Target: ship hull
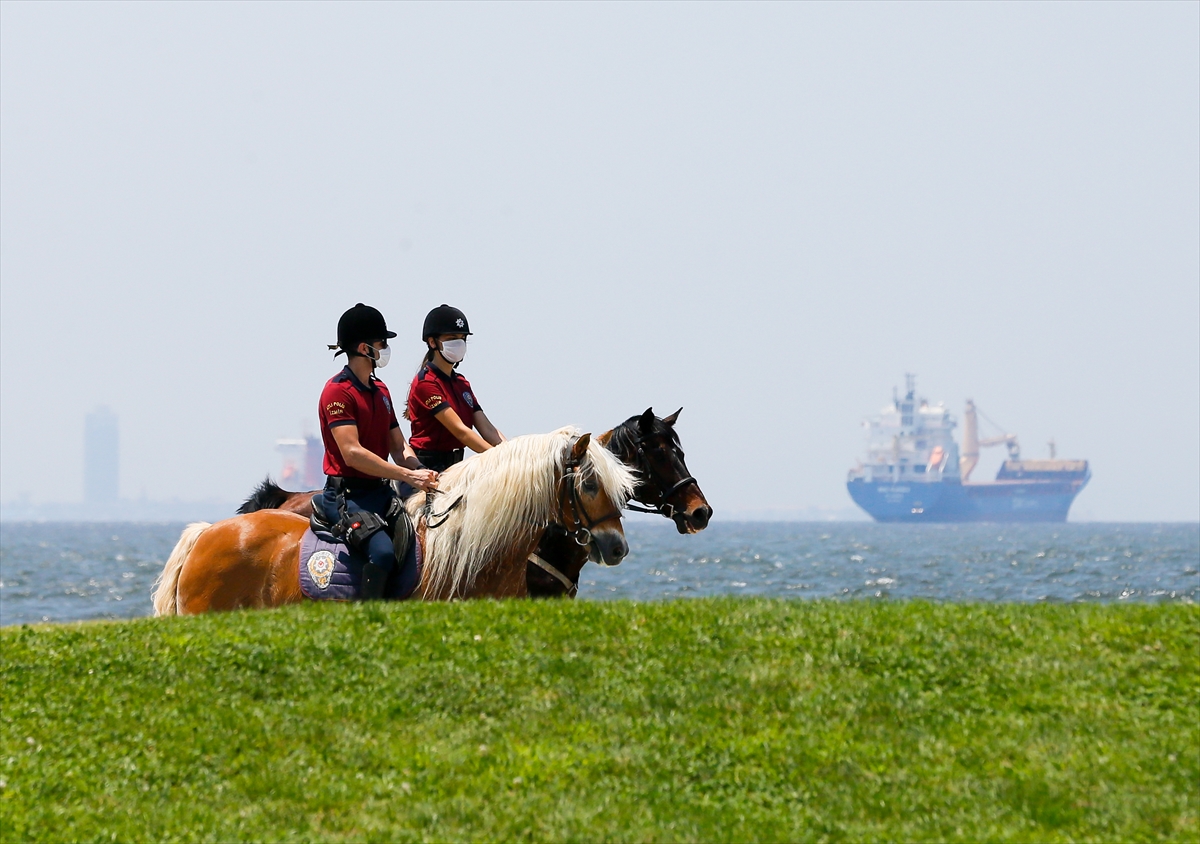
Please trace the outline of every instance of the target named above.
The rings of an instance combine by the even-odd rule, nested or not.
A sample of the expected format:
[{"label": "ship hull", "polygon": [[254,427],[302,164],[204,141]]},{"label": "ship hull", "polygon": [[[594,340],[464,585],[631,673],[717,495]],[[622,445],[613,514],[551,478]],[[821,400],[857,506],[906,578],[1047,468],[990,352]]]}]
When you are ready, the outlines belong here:
[{"label": "ship hull", "polygon": [[963,484],[956,481],[934,482],[871,482],[855,478],[847,483],[848,490],[855,503],[875,519],[882,522],[940,523],[951,522],[1065,522],[1070,507],[1084,484],[1078,481],[1003,481]]}]

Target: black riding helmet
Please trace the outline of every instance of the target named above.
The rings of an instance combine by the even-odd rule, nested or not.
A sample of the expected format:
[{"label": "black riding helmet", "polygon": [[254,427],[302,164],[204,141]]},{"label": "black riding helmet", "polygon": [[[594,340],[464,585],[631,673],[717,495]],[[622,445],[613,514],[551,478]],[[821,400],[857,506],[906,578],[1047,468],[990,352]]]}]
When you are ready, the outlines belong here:
[{"label": "black riding helmet", "polygon": [[442,304],[429,312],[424,320],[422,340],[445,334],[471,334],[465,314],[457,308],[448,305]]},{"label": "black riding helmet", "polygon": [[337,330],[337,344],[328,348],[340,350],[334,355],[344,353],[348,355],[357,354],[355,350],[360,343],[388,339],[396,337],[396,333],[388,330],[383,315],[375,308],[358,302],[354,307],[344,312],[339,320]]}]

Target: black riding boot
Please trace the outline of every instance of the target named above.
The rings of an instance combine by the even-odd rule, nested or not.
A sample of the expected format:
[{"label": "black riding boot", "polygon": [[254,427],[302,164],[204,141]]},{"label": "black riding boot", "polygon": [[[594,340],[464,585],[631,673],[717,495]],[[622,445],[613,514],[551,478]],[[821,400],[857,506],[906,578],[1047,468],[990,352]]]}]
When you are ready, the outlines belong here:
[{"label": "black riding boot", "polygon": [[365,562],[362,569],[361,593],[360,597],[362,601],[378,600],[382,599],[388,575],[387,570],[371,562]]}]

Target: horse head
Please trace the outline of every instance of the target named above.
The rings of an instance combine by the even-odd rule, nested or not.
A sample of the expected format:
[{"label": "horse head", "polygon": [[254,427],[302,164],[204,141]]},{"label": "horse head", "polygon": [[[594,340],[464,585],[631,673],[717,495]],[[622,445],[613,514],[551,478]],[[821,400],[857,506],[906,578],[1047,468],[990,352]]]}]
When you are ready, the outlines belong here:
[{"label": "horse head", "polygon": [[698,484],[687,468],[684,454],[674,427],[682,408],[662,419],[655,416],[652,408],[648,408],[642,415],[631,417],[615,429],[600,436],[602,443],[620,459],[635,469],[638,475],[632,499],[673,520],[680,534],[696,533],[706,528],[713,513]]},{"label": "horse head", "polygon": [[586,432],[570,442],[564,461],[564,472],[560,482],[558,521],[578,545],[589,547],[589,558],[599,565],[617,566],[629,552],[621,520],[621,511],[629,492],[629,477],[623,466]]}]

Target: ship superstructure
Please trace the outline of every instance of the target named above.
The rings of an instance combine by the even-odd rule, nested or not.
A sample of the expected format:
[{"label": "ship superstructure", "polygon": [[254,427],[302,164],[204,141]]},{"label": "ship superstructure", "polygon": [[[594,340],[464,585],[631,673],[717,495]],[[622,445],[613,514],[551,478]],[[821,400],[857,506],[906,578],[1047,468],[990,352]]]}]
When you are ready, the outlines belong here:
[{"label": "ship superstructure", "polygon": [[[907,375],[905,396],[894,395],[892,403],[867,422],[867,455],[849,474],[847,486],[853,500],[876,520],[920,522],[981,521],[1065,521],[1072,502],[1091,477],[1087,460],[1055,460],[1052,442],[1050,460],[1022,460],[1017,436],[1006,433],[980,439],[978,432],[978,410],[969,399],[964,414],[962,454],[952,435],[957,422],[943,404],[933,405],[916,394],[914,375]],[[972,482],[970,478],[979,461],[981,447],[1005,445],[1009,454],[993,482]]]}]

